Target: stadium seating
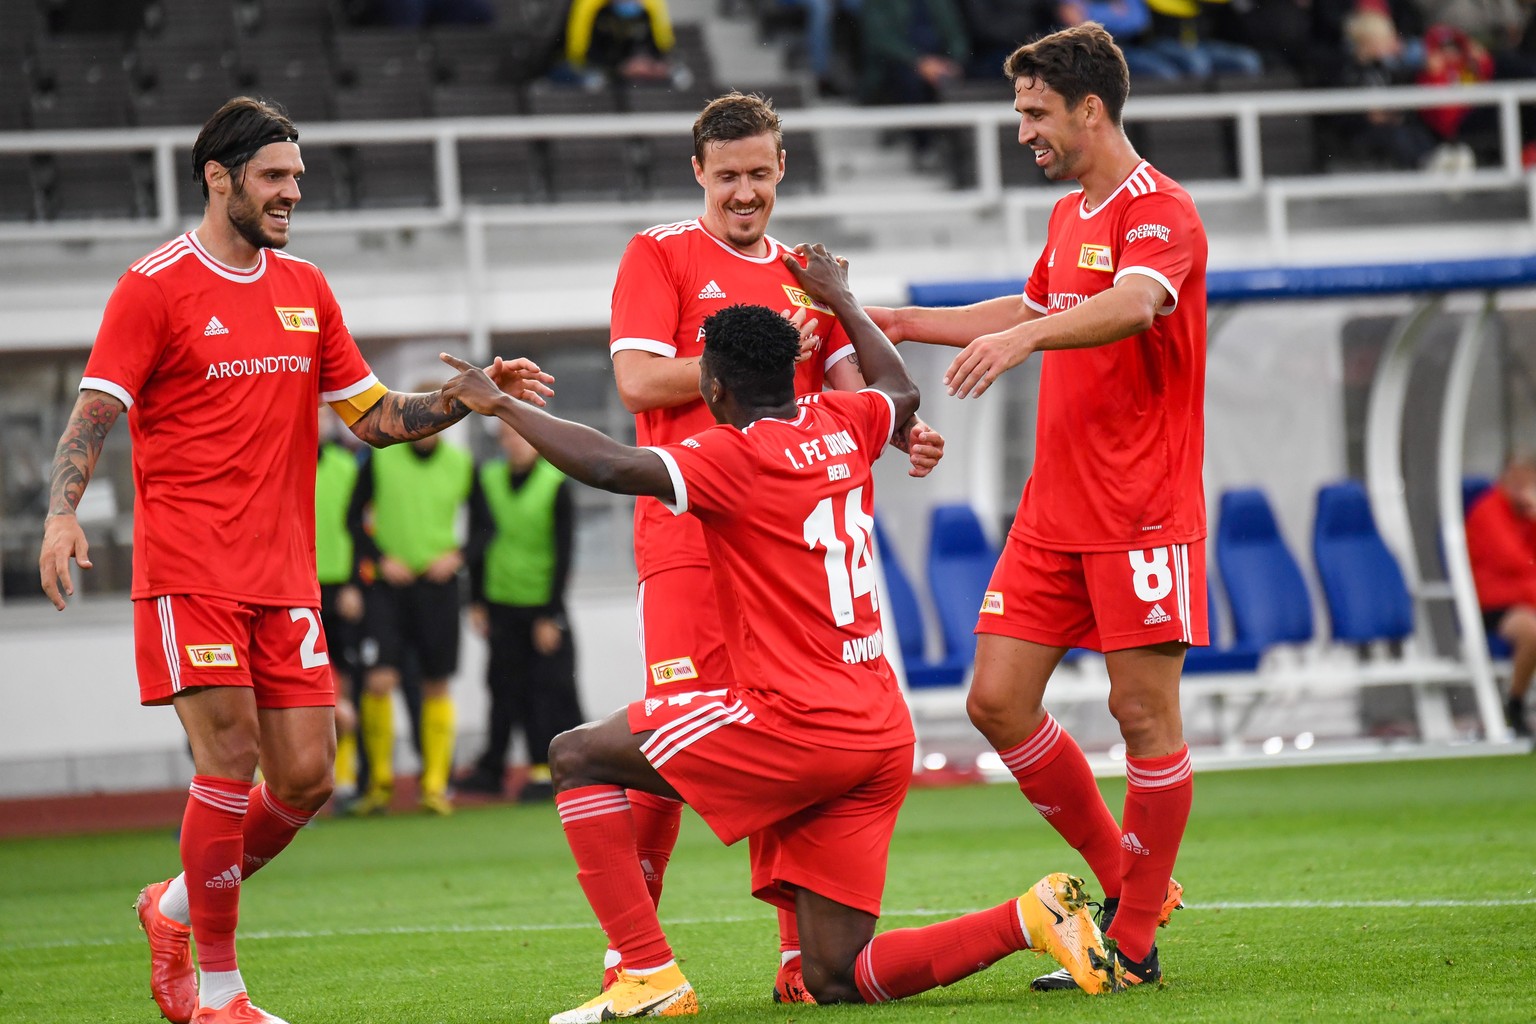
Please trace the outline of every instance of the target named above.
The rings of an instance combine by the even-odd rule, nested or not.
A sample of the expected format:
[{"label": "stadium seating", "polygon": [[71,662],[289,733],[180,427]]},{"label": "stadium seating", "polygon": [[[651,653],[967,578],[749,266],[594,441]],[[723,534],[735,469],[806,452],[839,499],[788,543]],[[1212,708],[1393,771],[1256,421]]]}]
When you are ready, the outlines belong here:
[{"label": "stadium seating", "polygon": [[1207,596],[1210,642],[1209,646],[1192,646],[1186,652],[1183,670],[1186,675],[1201,675],[1219,673],[1253,672],[1258,668],[1261,651],[1238,640],[1227,646],[1218,641],[1218,611],[1214,581],[1208,581]]},{"label": "stadium seating", "polygon": [[[552,197],[556,199],[628,199],[639,195],[642,186],[639,168],[639,144],[637,140],[619,137],[599,137],[579,138],[564,137],[545,140]],[[592,91],[540,81],[530,86],[527,95],[529,114],[566,116],[618,112],[617,95],[611,90]]]},{"label": "stadium seating", "polygon": [[1314,556],[1328,606],[1334,641],[1365,645],[1380,640],[1401,642],[1413,632],[1413,603],[1400,568],[1378,532],[1363,484],[1352,480],[1322,487],[1318,493],[1314,531]]},{"label": "stadium seating", "polygon": [[943,639],[944,662],[962,664],[968,671],[974,659],[976,640],[974,631],[979,610],[998,557],[998,551],[987,538],[973,508],[968,503],[936,505],[931,511],[929,552],[927,562],[928,581]]},{"label": "stadium seating", "polygon": [[1298,564],[1281,535],[1267,496],[1259,489],[1241,489],[1224,492],[1219,501],[1219,518],[1215,541],[1215,557],[1233,616],[1235,642],[1253,651],[1263,651],[1280,644],[1304,644],[1314,637],[1314,622],[1311,598]]},{"label": "stadium seating", "polygon": [[964,680],[969,664],[956,659],[945,658],[930,660],[926,653],[926,630],[922,611],[917,594],[893,546],[889,542],[881,523],[877,519],[875,529],[875,540],[886,587],[883,596],[888,603],[888,610],[896,626],[907,685],[911,688],[921,688],[956,685]]}]

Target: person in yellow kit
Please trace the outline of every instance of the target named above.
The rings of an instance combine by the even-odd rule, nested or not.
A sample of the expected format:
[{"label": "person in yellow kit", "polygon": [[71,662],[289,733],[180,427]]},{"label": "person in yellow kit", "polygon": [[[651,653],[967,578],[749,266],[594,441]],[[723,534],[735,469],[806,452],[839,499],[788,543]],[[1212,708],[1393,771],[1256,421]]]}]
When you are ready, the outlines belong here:
[{"label": "person in yellow kit", "polygon": [[[348,516],[362,558],[373,564],[372,582],[367,590],[364,688],[359,707],[362,743],[369,769],[368,789],[352,810],[359,814],[386,813],[393,799],[394,692],[399,688],[406,659],[414,654],[422,682],[418,737],[421,756],[420,805],[424,811],[445,815],[453,811],[447,790],[452,767],[455,713],[448,685],[457,665],[459,642],[459,576],[465,562],[457,530],[458,515],[472,491],[474,468],[469,452],[434,435],[430,440],[376,451],[359,477]],[[371,517],[371,532],[360,527]]]},{"label": "person in yellow kit", "polygon": [[356,572],[355,546],[348,525],[348,510],[359,475],[357,453],[340,440],[334,426],[341,423],[320,407],[322,441],[318,453],[315,495],[316,519],[316,564],[321,596],[321,615],[336,693],[336,723],[335,798],[340,806],[356,795],[358,776],[357,718],[356,710],[359,645],[364,606]]}]

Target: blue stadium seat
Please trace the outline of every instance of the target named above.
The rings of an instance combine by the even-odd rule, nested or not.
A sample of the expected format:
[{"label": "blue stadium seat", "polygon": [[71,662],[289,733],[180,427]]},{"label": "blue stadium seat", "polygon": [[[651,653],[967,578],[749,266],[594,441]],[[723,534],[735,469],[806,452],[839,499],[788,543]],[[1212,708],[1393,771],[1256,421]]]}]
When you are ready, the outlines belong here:
[{"label": "blue stadium seat", "polygon": [[929,553],[927,565],[930,589],[942,632],[946,662],[969,667],[974,660],[976,643],[974,628],[985,591],[999,554],[987,539],[976,514],[969,504],[937,505],[932,511]]},{"label": "blue stadium seat", "polygon": [[964,680],[966,663],[947,659],[932,662],[926,657],[925,628],[921,608],[914,587],[878,519],[875,528],[875,538],[886,585],[885,597],[889,604],[889,610],[895,622],[908,686],[914,688],[956,685]]},{"label": "blue stadium seat", "polygon": [[1183,670],[1185,674],[1204,674],[1250,672],[1257,671],[1260,658],[1260,651],[1236,641],[1231,646],[1218,646],[1216,642],[1218,618],[1214,586],[1208,585],[1208,620],[1212,642],[1211,646],[1189,648],[1186,653]]},{"label": "blue stadium seat", "polygon": [[1219,501],[1219,519],[1215,542],[1215,556],[1233,615],[1235,646],[1258,652],[1278,644],[1303,643],[1314,638],[1314,621],[1311,597],[1298,564],[1281,535],[1266,495],[1259,489],[1237,489],[1224,492]]},{"label": "blue stadium seat", "polygon": [[1402,572],[1378,532],[1363,484],[1352,480],[1322,487],[1318,493],[1314,535],[1314,555],[1330,613],[1335,641],[1364,644],[1379,640],[1401,641],[1413,630],[1413,605]]}]

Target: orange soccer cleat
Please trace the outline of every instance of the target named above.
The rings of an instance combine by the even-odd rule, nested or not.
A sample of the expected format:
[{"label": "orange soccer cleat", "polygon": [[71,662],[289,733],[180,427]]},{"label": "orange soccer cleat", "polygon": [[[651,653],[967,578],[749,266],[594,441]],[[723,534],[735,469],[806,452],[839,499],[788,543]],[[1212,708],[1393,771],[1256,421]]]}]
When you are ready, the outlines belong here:
[{"label": "orange soccer cleat", "polygon": [[794,1003],[815,1004],[815,999],[806,988],[803,975],[802,959],[799,954],[780,964],[772,996],[774,1003]]},{"label": "orange soccer cleat", "polygon": [[191,929],[159,912],[159,903],[171,880],[146,886],[137,896],[135,908],[142,930],[147,934],[151,956],[151,992],[163,1016],[174,1024],[189,1024],[198,1004],[197,979],[191,952]]},{"label": "orange soccer cleat", "polygon": [[1018,899],[1019,912],[1031,949],[1049,954],[1058,961],[1076,986],[1091,994],[1101,994],[1117,991],[1124,986],[1123,969],[1106,949],[1101,933],[1089,914],[1081,879],[1059,871],[1043,878]]},{"label": "orange soccer cleat", "polygon": [[247,994],[242,992],[223,1007],[219,1008],[200,1007],[192,1019],[192,1024],[288,1024],[284,1020],[253,1006],[250,1002]]}]

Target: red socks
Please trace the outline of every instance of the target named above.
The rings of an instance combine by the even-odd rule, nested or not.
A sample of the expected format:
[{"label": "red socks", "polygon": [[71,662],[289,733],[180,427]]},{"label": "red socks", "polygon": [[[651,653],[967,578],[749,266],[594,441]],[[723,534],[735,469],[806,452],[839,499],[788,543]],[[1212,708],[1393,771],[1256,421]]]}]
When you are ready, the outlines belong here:
[{"label": "red socks", "polygon": [[663,966],[674,959],[657,917],[637,855],[636,832],[630,805],[623,788],[609,785],[591,785],[558,793],[554,801],[578,868],[577,878],[612,948],[620,953],[625,968],[641,970]]},{"label": "red socks", "polygon": [[625,795],[628,799],[635,832],[636,850],[653,906],[659,906],[665,872],[678,837],[682,807],[681,801],[635,790],[628,790]]},{"label": "red socks", "polygon": [[193,778],[181,830],[180,849],[185,875],[192,932],[197,946],[198,964],[204,972],[236,971],[235,933],[238,917],[239,888],[242,878],[243,822],[247,812],[249,782],[199,775]]},{"label": "red socks", "polygon": [[314,817],[315,811],[304,811],[285,804],[272,795],[264,783],[260,783],[249,791],[249,804],[243,824],[243,847],[242,870],[244,878],[248,878],[283,850],[298,832]]},{"label": "red socks", "polygon": [[1048,713],[1039,727],[1024,742],[998,753],[1028,800],[1074,849],[1078,850],[1097,879],[1106,899],[1121,895],[1121,861],[1120,828],[1105,803],[1087,761],[1077,744]]},{"label": "red socks", "polygon": [[897,929],[877,935],[859,954],[855,963],[855,984],[866,1003],[876,1003],[904,997],[952,983],[980,971],[1013,952],[1028,948],[1016,899],[997,907],[920,928]]},{"label": "red socks", "polygon": [[1174,754],[1152,758],[1127,758],[1127,794],[1123,817],[1122,856],[1122,883],[1119,908],[1109,930],[1126,956],[1138,962],[1147,956],[1153,944],[1157,923],[1192,804],[1192,768],[1187,745]]},{"label": "red socks", "polygon": [[779,928],[781,960],[784,953],[799,953],[801,949],[798,928],[798,920],[795,912],[778,907],[777,912]]}]

